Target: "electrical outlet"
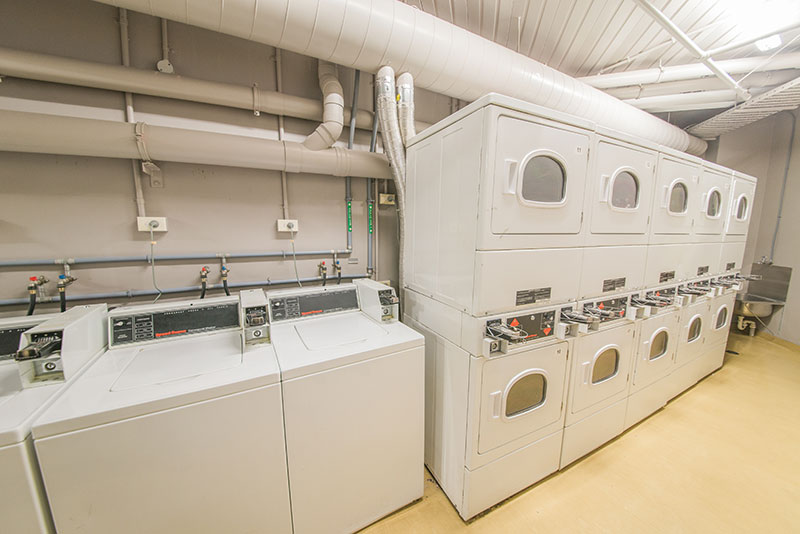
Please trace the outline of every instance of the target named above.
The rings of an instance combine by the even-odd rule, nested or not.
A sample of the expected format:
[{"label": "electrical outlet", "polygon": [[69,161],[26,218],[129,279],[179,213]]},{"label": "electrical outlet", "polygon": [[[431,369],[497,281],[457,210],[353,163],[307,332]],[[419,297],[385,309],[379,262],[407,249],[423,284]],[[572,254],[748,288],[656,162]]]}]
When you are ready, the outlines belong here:
[{"label": "electrical outlet", "polygon": [[139,232],[150,232],[151,224],[152,226],[153,232],[167,232],[167,217],[137,217],[137,227]]},{"label": "electrical outlet", "polygon": [[299,227],[298,220],[292,219],[277,219],[277,230],[280,232],[299,232]]}]

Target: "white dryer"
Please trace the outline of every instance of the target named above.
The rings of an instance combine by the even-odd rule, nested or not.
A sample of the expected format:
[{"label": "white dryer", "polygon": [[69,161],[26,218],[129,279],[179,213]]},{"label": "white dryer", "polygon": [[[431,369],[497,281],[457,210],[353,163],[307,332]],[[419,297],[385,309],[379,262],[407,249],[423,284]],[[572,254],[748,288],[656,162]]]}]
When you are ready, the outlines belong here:
[{"label": "white dryer", "polygon": [[621,433],[624,429],[630,369],[635,347],[635,313],[630,306],[630,295],[608,299],[578,303],[583,315],[592,318],[592,326],[590,330],[576,339],[570,375],[563,443],[560,465],[564,467]]},{"label": "white dryer", "polygon": [[706,343],[706,348],[701,356],[701,361],[698,365],[697,378],[699,380],[720,368],[723,364],[731,322],[733,315],[736,293],[733,289],[722,286],[719,290],[719,294],[711,300]]},{"label": "white dryer", "polygon": [[[438,307],[433,299],[408,290],[405,322],[424,334],[426,339],[426,464],[463,519],[469,519],[556,471],[559,465],[564,419],[564,402],[567,385],[567,362],[573,342],[560,322],[561,307],[532,308],[523,312],[476,318]],[[457,330],[451,331],[448,325],[458,324]],[[450,341],[451,334],[457,334],[458,338]]]},{"label": "white dryer", "polygon": [[281,371],[292,512],[295,534],[353,532],[422,497],[424,477],[423,457],[424,435],[424,341],[422,336],[397,320],[394,289],[378,284],[360,287],[362,292],[371,294],[381,306],[368,305],[367,295],[360,296],[357,283],[268,292],[273,341]]},{"label": "white dryer", "polygon": [[669,391],[667,378],[674,368],[676,352],[680,335],[680,307],[676,286],[667,286],[660,288],[655,288],[632,298],[632,304],[637,307],[642,319],[638,322],[636,350],[631,368],[631,374],[625,422],[626,429],[645,418],[665,405],[669,399]]},{"label": "white dryer", "polygon": [[680,336],[675,357],[675,368],[668,379],[669,399],[673,398],[695,384],[699,379],[699,367],[700,359],[707,347],[706,340],[709,327],[711,304],[713,290],[708,282],[698,284],[688,284],[679,286],[678,292],[687,302],[681,312],[680,325]]},{"label": "white dryer", "polygon": [[267,532],[279,534],[292,532],[278,366],[268,335],[266,300],[262,291],[248,291],[236,296],[122,307],[109,313],[107,325],[110,347],[88,371],[72,383],[60,401],[39,417],[33,428],[34,442],[58,533],[172,533]]},{"label": "white dryer", "polygon": [[[0,531],[12,533],[51,533],[54,529],[34,450],[31,427],[36,417],[59,397],[80,372],[105,349],[106,341],[103,325],[106,313],[106,305],[77,306],[62,314],[0,320],[0,335],[5,361],[0,362],[0,471]],[[19,363],[8,358],[11,350],[17,358],[22,353],[25,360]]]}]

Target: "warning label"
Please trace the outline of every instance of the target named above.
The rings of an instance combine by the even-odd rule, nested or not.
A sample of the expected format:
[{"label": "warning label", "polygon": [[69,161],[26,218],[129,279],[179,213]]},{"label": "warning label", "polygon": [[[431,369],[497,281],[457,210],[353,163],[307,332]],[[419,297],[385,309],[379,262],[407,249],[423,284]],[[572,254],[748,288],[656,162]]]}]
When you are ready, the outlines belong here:
[{"label": "warning label", "polygon": [[516,306],[527,305],[539,302],[548,301],[551,297],[551,287],[545,287],[543,288],[530,289],[524,290],[520,290],[516,292]]},{"label": "warning label", "polygon": [[731,262],[726,264],[726,271],[734,270],[736,265],[736,263],[735,262]]},{"label": "warning label", "polygon": [[709,272],[709,266],[702,266],[697,268],[697,275],[699,276],[705,274]]}]

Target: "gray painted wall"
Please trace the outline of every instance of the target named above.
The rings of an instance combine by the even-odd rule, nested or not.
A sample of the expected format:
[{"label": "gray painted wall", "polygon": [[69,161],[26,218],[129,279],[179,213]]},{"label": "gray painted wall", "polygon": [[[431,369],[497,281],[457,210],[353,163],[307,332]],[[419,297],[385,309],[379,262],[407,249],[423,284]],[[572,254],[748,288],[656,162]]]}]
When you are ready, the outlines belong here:
[{"label": "gray painted wall", "polygon": [[[131,164],[125,160],[0,152],[0,257],[7,259],[148,254],[150,236],[137,232]],[[282,218],[280,173],[247,169],[163,163],[165,188],[150,188],[146,175],[143,181],[148,215],[168,217],[168,233],[157,235],[156,255],[202,252],[221,253],[291,250],[290,236],[276,232],[276,219]],[[118,9],[86,0],[0,0],[0,46],[112,64],[121,63]],[[169,22],[170,57],[177,75],[275,89],[275,48],[184,25]],[[300,220],[295,243],[297,250],[338,249],[346,248],[345,181],[331,176],[289,174],[290,217]],[[124,120],[124,99],[121,93],[9,78],[0,83],[0,108],[81,115],[109,120]],[[248,111],[133,95],[138,121],[277,138],[277,117],[265,114],[257,117]],[[67,292],[77,294],[153,288],[148,264],[128,264],[105,268],[75,268],[72,273],[80,279]],[[129,16],[132,67],[152,69],[161,57],[160,20],[131,12]],[[366,179],[353,179],[353,255],[342,259],[345,274],[362,274],[367,266]],[[283,51],[283,90],[288,93],[315,99],[322,98],[317,83],[316,60]],[[378,280],[396,280],[396,221],[394,207],[378,208]],[[290,253],[286,259],[231,262],[230,282],[294,278]],[[48,276],[47,294],[55,296],[58,268],[0,268],[0,299],[25,297],[28,276]],[[219,283],[219,262],[157,264],[156,275],[159,287],[199,285],[199,270],[205,263],[211,268],[210,283]],[[418,90],[417,117],[433,123],[450,112],[450,99]],[[313,122],[286,118],[286,139],[301,140],[317,126]],[[332,257],[297,259],[300,278],[316,276],[319,260],[331,264]],[[372,108],[372,75],[362,74],[359,107]],[[352,97],[353,70],[339,69],[348,104]],[[358,131],[356,147],[367,149],[370,132]],[[4,308],[0,314],[19,313],[24,307]],[[339,144],[347,143],[346,127]],[[170,298],[191,298],[193,293]]]},{"label": "gray painted wall", "polygon": [[770,256],[771,243],[777,220],[779,201],[783,201],[783,213],[773,258],[774,264],[792,267],[794,278],[791,284],[787,305],[772,316],[768,322],[769,328],[778,336],[800,345],[800,260],[800,249],[797,245],[800,225],[800,151],[800,131],[795,137],[785,196],[781,197],[781,188],[789,145],[792,116],[788,113],[781,113],[720,137],[717,161],[721,164],[755,176],[759,179],[743,265],[746,273],[752,262]]}]

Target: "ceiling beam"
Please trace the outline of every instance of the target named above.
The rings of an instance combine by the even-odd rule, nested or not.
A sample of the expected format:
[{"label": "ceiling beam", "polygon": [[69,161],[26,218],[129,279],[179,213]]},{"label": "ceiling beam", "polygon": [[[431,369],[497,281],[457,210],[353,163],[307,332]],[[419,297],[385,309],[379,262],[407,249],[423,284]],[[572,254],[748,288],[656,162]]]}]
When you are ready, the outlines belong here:
[{"label": "ceiling beam", "polygon": [[708,53],[701,48],[667,16],[657,8],[648,0],[635,0],[637,4],[659,23],[663,28],[696,57],[713,73],[727,84],[731,88],[743,99],[746,100],[750,98],[749,92],[742,87],[709,56]]}]

